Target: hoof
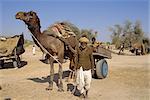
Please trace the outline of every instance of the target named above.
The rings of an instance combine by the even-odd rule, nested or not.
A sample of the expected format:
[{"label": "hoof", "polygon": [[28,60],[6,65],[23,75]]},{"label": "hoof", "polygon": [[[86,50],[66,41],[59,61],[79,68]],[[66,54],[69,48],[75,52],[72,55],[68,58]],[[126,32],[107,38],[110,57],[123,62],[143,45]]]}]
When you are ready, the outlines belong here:
[{"label": "hoof", "polygon": [[74,94],[76,92],[71,92],[71,94]]},{"label": "hoof", "polygon": [[54,89],[51,87],[47,87],[46,89],[47,91],[52,90]]},{"label": "hoof", "polygon": [[80,96],[81,99],[85,98],[85,96],[86,95],[82,94]]},{"label": "hoof", "polygon": [[64,90],[62,89],[58,89],[59,92],[64,92]]}]

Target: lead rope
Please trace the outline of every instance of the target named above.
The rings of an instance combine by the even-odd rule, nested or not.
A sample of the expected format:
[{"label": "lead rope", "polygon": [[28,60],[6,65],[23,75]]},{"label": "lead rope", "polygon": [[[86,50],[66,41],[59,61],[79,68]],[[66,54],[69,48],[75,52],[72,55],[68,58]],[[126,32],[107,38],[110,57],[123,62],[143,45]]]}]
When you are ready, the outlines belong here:
[{"label": "lead rope", "polygon": [[[59,62],[57,63],[61,66],[63,65],[52,55],[44,48],[36,38],[31,32],[29,32],[30,34],[36,41],[43,50],[43,51],[53,58],[56,62]],[[26,28],[26,25],[25,26]]]}]

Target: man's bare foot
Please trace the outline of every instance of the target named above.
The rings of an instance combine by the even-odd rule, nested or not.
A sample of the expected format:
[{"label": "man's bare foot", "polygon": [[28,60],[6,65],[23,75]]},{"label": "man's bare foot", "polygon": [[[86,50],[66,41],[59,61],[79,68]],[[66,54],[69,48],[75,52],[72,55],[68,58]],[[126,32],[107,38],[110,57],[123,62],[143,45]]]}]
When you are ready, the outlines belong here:
[{"label": "man's bare foot", "polygon": [[85,94],[84,96],[83,92],[80,96],[80,98],[85,98]]},{"label": "man's bare foot", "polygon": [[86,90],[85,98],[88,98],[88,90]]}]

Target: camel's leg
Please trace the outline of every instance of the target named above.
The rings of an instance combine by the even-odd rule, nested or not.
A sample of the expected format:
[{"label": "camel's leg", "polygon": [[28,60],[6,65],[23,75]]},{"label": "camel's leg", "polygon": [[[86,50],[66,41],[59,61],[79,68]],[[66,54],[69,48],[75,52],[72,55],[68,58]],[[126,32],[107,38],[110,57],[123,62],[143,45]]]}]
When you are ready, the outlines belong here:
[{"label": "camel's leg", "polygon": [[72,75],[72,70],[69,74],[69,76],[66,82],[70,82]]},{"label": "camel's leg", "polygon": [[59,76],[58,83],[58,87],[59,89],[57,90],[61,92],[64,91],[63,88],[63,84],[62,80],[63,74],[62,64],[64,59],[64,46],[63,44],[60,48],[59,52],[58,53],[58,57],[59,61],[61,64],[60,66],[59,64],[59,68],[58,72]]},{"label": "camel's leg", "polygon": [[59,76],[58,87],[59,87],[58,91],[62,92],[63,90],[64,92],[63,87],[62,77],[63,73],[62,67],[63,66],[59,65],[59,72],[58,70]]},{"label": "camel's leg", "polygon": [[[61,92],[64,91],[63,88],[63,81],[62,83],[63,72],[62,65],[59,65],[59,69],[58,72],[59,76],[58,83],[58,87],[59,89],[57,90]],[[58,57],[61,64],[63,63],[64,53],[64,47],[60,48],[63,49],[59,52]]]},{"label": "camel's leg", "polygon": [[72,77],[72,58],[70,59],[70,63],[69,67],[71,70],[69,74],[68,79],[67,78],[66,82],[70,82],[70,81]]},{"label": "camel's leg", "polygon": [[50,77],[49,88],[48,86],[47,90],[52,90],[53,89],[53,85],[54,73],[54,63],[53,65],[54,60],[51,56],[49,59],[50,63]]},{"label": "camel's leg", "polygon": [[51,90],[53,89],[53,85],[54,73],[54,63],[52,62],[54,62],[53,58],[48,59],[50,60],[50,81],[49,86]]},{"label": "camel's leg", "polygon": [[77,72],[73,71],[73,74],[72,77],[74,83],[76,80],[76,73]]}]

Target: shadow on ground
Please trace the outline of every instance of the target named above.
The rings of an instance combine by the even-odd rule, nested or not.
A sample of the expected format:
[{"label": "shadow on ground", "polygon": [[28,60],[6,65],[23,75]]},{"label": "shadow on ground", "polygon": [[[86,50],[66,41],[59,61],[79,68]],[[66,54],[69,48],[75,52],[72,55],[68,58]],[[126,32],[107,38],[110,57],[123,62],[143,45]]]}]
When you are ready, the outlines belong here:
[{"label": "shadow on ground", "polygon": [[[48,82],[49,84],[50,80],[50,76],[46,76],[48,77],[44,77],[38,78],[40,77],[34,78],[27,78],[27,80],[31,80],[38,83],[44,83]],[[58,83],[59,75],[57,72],[55,75],[54,73],[54,79],[53,80],[57,85],[58,87]],[[69,76],[70,71],[68,70],[66,71],[64,71],[63,74],[62,78],[64,79],[65,78]]]},{"label": "shadow on ground", "polygon": [[[79,98],[80,94],[80,93],[74,84],[70,83],[68,83],[67,86],[67,91],[71,92],[74,96],[78,96]],[[38,83],[48,83],[46,82],[50,83],[50,76],[46,76],[48,77],[43,77],[39,78],[41,77],[33,78],[27,78],[27,80],[31,80]],[[56,84],[58,88],[58,84],[59,74],[57,73],[55,74],[54,75],[54,80],[53,80]],[[68,70],[63,72],[63,77],[62,78],[64,79],[69,76],[70,71]]]},{"label": "shadow on ground", "polygon": [[[40,59],[41,62],[46,64],[50,64],[49,60],[47,59]],[[64,60],[63,63],[66,63],[66,60]],[[54,61],[54,63],[59,63],[56,61]]]},{"label": "shadow on ground", "polygon": [[[2,68],[1,66],[1,69],[5,69],[16,68],[13,66],[13,62],[5,62],[3,66]],[[21,68],[25,66],[26,64],[27,66],[27,61],[21,61],[20,66],[17,68]]]}]

